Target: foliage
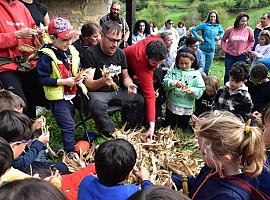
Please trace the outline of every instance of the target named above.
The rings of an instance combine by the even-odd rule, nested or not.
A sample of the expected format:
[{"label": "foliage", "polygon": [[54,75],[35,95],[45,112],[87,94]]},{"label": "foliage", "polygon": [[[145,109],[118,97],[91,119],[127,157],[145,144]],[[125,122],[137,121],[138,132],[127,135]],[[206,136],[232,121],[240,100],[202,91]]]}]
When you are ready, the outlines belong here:
[{"label": "foliage", "polygon": [[136,19],[146,19],[148,21],[155,21],[159,27],[162,27],[164,22],[166,21],[166,16],[168,15],[168,11],[164,8],[163,8],[161,4],[160,5],[158,1],[156,2],[149,2],[149,3],[148,7],[142,10],[138,13],[135,14],[137,14]]}]

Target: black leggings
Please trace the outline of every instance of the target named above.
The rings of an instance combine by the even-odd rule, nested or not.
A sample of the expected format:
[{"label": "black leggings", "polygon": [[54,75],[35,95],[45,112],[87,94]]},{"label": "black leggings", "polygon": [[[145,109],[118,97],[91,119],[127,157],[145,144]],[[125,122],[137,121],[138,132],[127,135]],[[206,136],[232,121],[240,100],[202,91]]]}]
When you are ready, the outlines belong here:
[{"label": "black leggings", "polygon": [[38,76],[35,68],[29,72],[25,73],[19,73],[15,71],[10,71],[0,72],[0,80],[3,87],[3,88],[12,92],[21,97],[24,101],[26,105],[26,108],[24,109],[24,113],[28,115],[31,119],[36,117],[36,110],[35,110],[37,105],[45,106],[46,102],[44,92],[42,87],[38,83]]},{"label": "black leggings", "polygon": [[185,130],[188,129],[189,125],[189,121],[191,117],[191,115],[177,115],[173,113],[167,108],[166,109],[165,126],[165,127],[170,126],[174,129],[174,128],[178,127]]}]

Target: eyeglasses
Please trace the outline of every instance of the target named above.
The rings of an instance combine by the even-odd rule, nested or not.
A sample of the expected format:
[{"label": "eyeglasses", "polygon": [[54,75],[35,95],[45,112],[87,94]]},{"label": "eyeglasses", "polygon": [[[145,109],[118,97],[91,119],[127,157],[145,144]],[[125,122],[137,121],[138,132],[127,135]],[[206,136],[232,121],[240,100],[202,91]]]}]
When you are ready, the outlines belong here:
[{"label": "eyeglasses", "polygon": [[102,34],[112,43],[116,43],[114,42],[119,43],[120,43],[124,40],[122,39],[118,39],[110,38],[105,34],[102,32]]},{"label": "eyeglasses", "polygon": [[266,19],[268,18],[261,17],[261,19],[265,20]]},{"label": "eyeglasses", "polygon": [[15,145],[26,144],[27,145],[31,143],[32,141],[32,139],[28,140],[24,140],[13,142],[9,145]]},{"label": "eyeglasses", "polygon": [[171,22],[169,24],[173,25],[175,23]]}]

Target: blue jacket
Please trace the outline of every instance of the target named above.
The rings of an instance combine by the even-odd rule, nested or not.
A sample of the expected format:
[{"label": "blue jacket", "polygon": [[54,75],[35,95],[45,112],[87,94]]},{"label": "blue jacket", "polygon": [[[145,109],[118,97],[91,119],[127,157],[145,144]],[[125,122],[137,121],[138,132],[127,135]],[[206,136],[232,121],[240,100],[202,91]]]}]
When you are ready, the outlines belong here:
[{"label": "blue jacket", "polygon": [[[256,199],[252,197],[250,193],[236,185],[232,183],[224,178],[220,178],[218,175],[214,175],[209,178],[208,179],[202,186],[197,193],[193,199],[194,200],[227,200],[231,199],[244,200],[256,200]],[[188,177],[189,196],[192,197],[195,193],[197,189],[206,178],[206,177],[212,170],[212,169],[205,165],[201,170],[199,174],[196,178],[194,177]],[[177,186],[181,186],[181,177],[179,176],[173,176],[173,181],[175,182]],[[244,180],[249,182],[250,180],[242,174],[238,175],[233,176]],[[257,188],[259,186],[257,185],[252,185]],[[255,182],[254,182],[254,184],[259,184]]]},{"label": "blue jacket", "polygon": [[[215,37],[218,36],[221,38],[223,37],[224,33],[224,31],[221,25],[216,23],[204,22],[201,23],[193,28],[192,29],[191,31],[194,36],[200,41],[202,41],[203,38],[205,40],[204,44],[201,44],[200,47],[201,50],[209,53],[210,52],[214,52],[215,50],[215,43],[216,45]],[[202,32],[202,36],[198,35],[197,31],[201,31]]]},{"label": "blue jacket", "polygon": [[266,161],[267,168],[264,167],[264,168],[261,175],[259,176],[258,177],[259,185],[259,189],[263,192],[270,197],[270,172],[269,168],[270,164],[270,153],[268,149],[267,162]]},{"label": "blue jacket", "polygon": [[[131,184],[123,185],[120,184],[115,186],[109,187],[102,184],[97,177],[93,176],[87,176],[81,181],[78,192],[78,200],[106,200],[110,199],[121,200],[125,200],[127,199],[139,190],[139,187],[135,185]],[[152,186],[153,185],[150,181],[146,180],[141,183],[142,189],[147,189],[147,188]]]}]

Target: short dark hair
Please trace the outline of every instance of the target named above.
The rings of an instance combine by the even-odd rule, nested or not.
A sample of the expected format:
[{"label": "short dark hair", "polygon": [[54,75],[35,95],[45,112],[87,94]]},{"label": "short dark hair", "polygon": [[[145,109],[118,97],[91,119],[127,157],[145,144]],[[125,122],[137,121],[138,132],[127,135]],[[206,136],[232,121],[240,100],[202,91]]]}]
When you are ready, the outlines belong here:
[{"label": "short dark hair", "polygon": [[1,91],[0,89],[0,111],[5,110],[10,110],[23,109],[25,107],[25,103],[22,98],[15,94],[10,91],[2,89]]},{"label": "short dark hair", "polygon": [[185,44],[188,48],[189,45],[192,45],[196,43],[197,41],[198,43],[198,39],[196,37],[192,36],[188,36],[188,38],[187,36],[185,40]]},{"label": "short dark hair", "polygon": [[130,200],[155,200],[159,199],[174,200],[190,200],[190,198],[183,194],[174,190],[170,189],[166,187],[160,186],[153,186],[144,190],[141,190],[137,192],[127,199]]},{"label": "short dark hair", "polygon": [[115,21],[108,21],[104,23],[102,27],[102,32],[103,34],[114,33],[118,34],[122,32],[121,26]]},{"label": "short dark hair", "polygon": [[97,32],[101,32],[101,28],[97,23],[91,22],[87,22],[89,23],[84,24],[81,29],[81,33],[82,37],[85,37],[90,36]]},{"label": "short dark hair", "polygon": [[39,179],[33,178],[28,178],[26,179],[21,180],[17,180],[10,182],[9,182],[1,186],[0,191],[0,199],[11,200],[17,199],[26,200],[37,200],[35,199],[44,200],[50,199],[57,200],[66,200],[66,198],[63,193],[50,183],[47,181]]},{"label": "short dark hair", "polygon": [[10,168],[11,168],[13,161],[13,152],[9,144],[6,140],[1,137],[0,138],[0,176],[1,176]]},{"label": "short dark hair", "polygon": [[32,122],[25,114],[10,110],[5,110],[0,112],[0,137],[4,138],[8,143],[15,142],[23,140],[27,140],[31,139],[33,133],[32,128]]},{"label": "short dark hair", "polygon": [[196,70],[200,69],[199,68],[198,62],[196,56],[195,52],[191,49],[187,47],[186,47],[179,49],[177,53],[177,55],[175,61],[177,65],[180,59],[180,57],[188,58],[193,61],[191,68],[192,68]]},{"label": "short dark hair", "polygon": [[268,70],[264,64],[258,63],[251,69],[250,76],[250,78],[253,79],[262,80],[266,79],[268,74]]},{"label": "short dark hair", "polygon": [[249,77],[249,65],[246,63],[242,61],[238,61],[240,62],[237,62],[233,64],[231,69],[229,73],[230,77],[235,81],[238,82],[242,81],[246,81]]},{"label": "short dark hair", "polygon": [[249,15],[248,14],[244,12],[242,12],[238,13],[238,15],[236,17],[234,24],[234,28],[238,28],[239,27],[239,23],[240,21],[243,17],[247,17],[247,20],[249,20]]},{"label": "short dark hair", "polygon": [[125,180],[129,174],[132,170],[136,162],[137,155],[135,150],[132,144],[127,141],[123,139],[116,139],[114,140],[106,141],[99,146],[95,155],[95,164],[97,175],[101,183],[107,186],[113,186]]},{"label": "short dark hair", "polygon": [[146,47],[146,54],[149,59],[153,59],[157,61],[161,61],[165,59],[167,55],[167,48],[165,44],[164,43],[164,42],[157,40],[153,40],[149,42]]}]

